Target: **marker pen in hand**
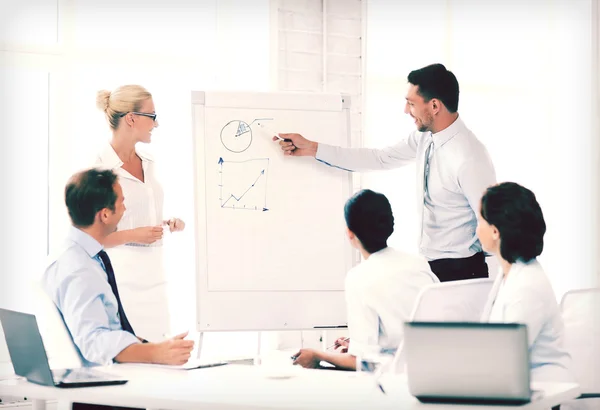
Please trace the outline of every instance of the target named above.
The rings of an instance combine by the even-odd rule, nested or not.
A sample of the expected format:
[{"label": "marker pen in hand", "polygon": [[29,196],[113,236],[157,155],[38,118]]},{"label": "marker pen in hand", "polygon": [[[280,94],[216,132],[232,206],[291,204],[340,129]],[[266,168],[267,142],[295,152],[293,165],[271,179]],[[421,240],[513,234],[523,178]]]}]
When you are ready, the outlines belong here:
[{"label": "marker pen in hand", "polygon": [[279,135],[280,134],[275,132],[265,125],[265,123],[261,121],[257,121],[257,125],[259,125],[265,132],[271,136],[278,138],[280,140],[288,142],[292,142],[292,140],[290,139],[285,139],[280,137]]}]

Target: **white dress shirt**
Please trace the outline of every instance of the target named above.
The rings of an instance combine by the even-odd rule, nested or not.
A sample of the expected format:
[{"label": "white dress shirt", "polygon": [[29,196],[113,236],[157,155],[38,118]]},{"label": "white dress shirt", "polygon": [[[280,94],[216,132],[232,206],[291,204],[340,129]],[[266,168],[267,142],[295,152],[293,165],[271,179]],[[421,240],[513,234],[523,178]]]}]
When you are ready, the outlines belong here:
[{"label": "white dress shirt", "polygon": [[574,378],[571,368],[571,358],[564,346],[564,325],[558,304],[552,287],[541,266],[536,259],[527,263],[518,262],[514,263],[505,279],[502,273],[498,275],[491,291],[483,314],[482,321],[506,323],[521,323],[527,325],[532,381],[573,382]]},{"label": "white dress shirt", "polygon": [[[399,167],[417,161],[417,195],[418,215],[423,219],[421,237],[419,244],[421,254],[429,260],[448,258],[466,258],[482,250],[476,234],[477,217],[481,198],[486,188],[496,183],[495,171],[489,155],[485,147],[465,125],[459,117],[452,125],[437,133],[413,131],[408,137],[397,144],[383,149],[355,148],[342,148],[319,143],[316,159],[327,164],[351,171],[385,170]],[[429,143],[433,138],[433,146],[429,164],[429,173],[426,194],[424,188],[425,156]]]},{"label": "white dress shirt", "polygon": [[122,330],[121,323],[118,314],[118,302],[108,282],[107,276],[97,255],[103,246],[93,238],[77,228],[71,227],[63,252],[50,263],[43,276],[42,283],[43,288],[60,311],[84,365],[108,365],[126,347],[140,341],[132,334]]},{"label": "white dress shirt", "polygon": [[345,292],[350,340],[348,352],[356,356],[379,349],[396,349],[402,340],[404,322],[409,320],[417,296],[422,288],[438,281],[437,277],[432,273],[426,260],[422,257],[397,251],[389,247],[370,255],[367,259],[349,271],[345,281]]}]

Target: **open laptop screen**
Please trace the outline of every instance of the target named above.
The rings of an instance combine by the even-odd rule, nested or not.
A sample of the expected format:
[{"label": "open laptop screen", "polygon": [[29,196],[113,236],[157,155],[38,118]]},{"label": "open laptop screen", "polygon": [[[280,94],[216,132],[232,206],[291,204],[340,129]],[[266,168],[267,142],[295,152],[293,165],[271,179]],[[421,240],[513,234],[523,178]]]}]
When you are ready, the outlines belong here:
[{"label": "open laptop screen", "polygon": [[405,326],[405,348],[409,389],[413,395],[423,401],[455,401],[521,403],[528,402],[531,396],[530,385],[529,356],[526,325],[519,324],[483,323],[425,322],[407,322]]},{"label": "open laptop screen", "polygon": [[48,360],[41,336],[39,332],[37,322],[35,316],[28,314],[4,309],[0,309],[0,317],[13,367],[16,375],[24,377],[29,381],[40,384],[49,385],[54,385],[53,377],[48,362]]}]

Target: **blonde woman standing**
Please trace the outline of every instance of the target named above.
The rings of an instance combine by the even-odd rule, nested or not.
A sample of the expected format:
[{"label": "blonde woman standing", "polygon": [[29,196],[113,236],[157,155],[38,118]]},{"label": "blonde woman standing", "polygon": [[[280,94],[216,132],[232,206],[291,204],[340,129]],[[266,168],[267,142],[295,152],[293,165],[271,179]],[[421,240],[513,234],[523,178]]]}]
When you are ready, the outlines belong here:
[{"label": "blonde woman standing", "polygon": [[115,232],[107,237],[105,244],[115,271],[122,302],[132,326],[137,333],[145,335],[151,341],[163,340],[165,334],[170,332],[170,321],[167,296],[167,284],[164,271],[162,242],[163,228],[174,232],[183,230],[186,224],[179,218],[164,219],[163,212],[164,193],[155,175],[155,165],[152,157],[137,147],[137,143],[147,144],[151,142],[152,132],[158,125],[152,94],[139,85],[124,85],[112,91],[102,90],[97,93],[97,107],[104,112],[113,137],[98,156],[97,165],[113,170],[117,174],[124,193],[125,212]]}]

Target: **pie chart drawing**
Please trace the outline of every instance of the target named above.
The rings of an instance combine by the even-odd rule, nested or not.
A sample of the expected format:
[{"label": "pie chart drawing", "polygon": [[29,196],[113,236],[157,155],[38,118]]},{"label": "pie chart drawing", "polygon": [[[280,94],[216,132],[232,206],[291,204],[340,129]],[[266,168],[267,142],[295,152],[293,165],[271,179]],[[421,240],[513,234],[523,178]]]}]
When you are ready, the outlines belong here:
[{"label": "pie chart drawing", "polygon": [[241,120],[232,120],[223,127],[220,134],[221,141],[224,147],[231,152],[236,153],[244,152],[251,145],[252,139],[252,131],[248,123]]}]

